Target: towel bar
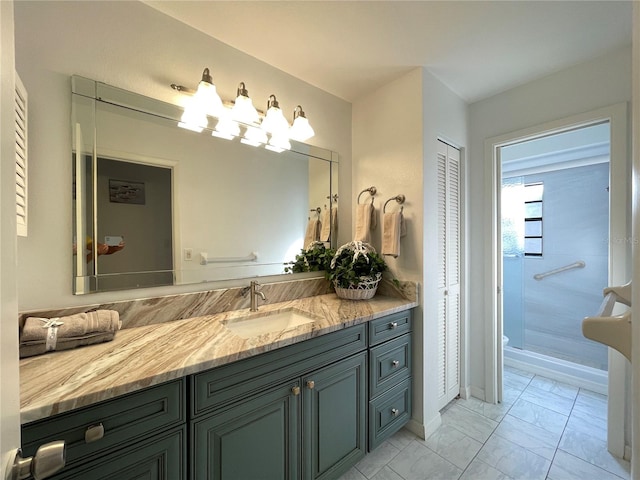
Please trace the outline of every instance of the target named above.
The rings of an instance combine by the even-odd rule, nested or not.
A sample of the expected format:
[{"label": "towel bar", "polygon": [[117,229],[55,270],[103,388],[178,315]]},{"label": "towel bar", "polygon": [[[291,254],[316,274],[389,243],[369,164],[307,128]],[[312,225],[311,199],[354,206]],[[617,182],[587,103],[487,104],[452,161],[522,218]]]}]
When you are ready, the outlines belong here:
[{"label": "towel bar", "polygon": [[251,252],[248,256],[244,257],[217,257],[209,258],[206,252],[201,252],[200,254],[201,258],[200,263],[202,265],[206,265],[212,263],[225,263],[242,262],[246,262],[257,261],[258,257],[256,252]]}]

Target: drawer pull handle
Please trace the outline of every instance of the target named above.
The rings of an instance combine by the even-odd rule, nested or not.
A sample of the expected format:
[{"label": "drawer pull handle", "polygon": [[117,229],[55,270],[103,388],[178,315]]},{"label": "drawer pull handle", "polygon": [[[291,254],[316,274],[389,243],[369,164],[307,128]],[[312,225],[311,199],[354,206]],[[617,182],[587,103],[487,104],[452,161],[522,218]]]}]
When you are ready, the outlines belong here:
[{"label": "drawer pull handle", "polygon": [[85,433],[85,443],[91,443],[101,439],[104,437],[104,427],[102,423],[101,423],[88,427]]},{"label": "drawer pull handle", "polygon": [[397,367],[399,366],[400,362],[397,360],[393,360],[391,363],[392,367],[396,368]]},{"label": "drawer pull handle", "polygon": [[398,327],[398,323],[396,322],[390,322],[389,325],[389,329],[394,329]]},{"label": "drawer pull handle", "polygon": [[315,382],[312,380],[310,380],[306,382],[306,385],[308,389],[313,389],[315,386]]},{"label": "drawer pull handle", "polygon": [[395,408],[393,408],[391,409],[391,413],[393,416],[397,416],[399,414],[399,410]]},{"label": "drawer pull handle", "polygon": [[300,395],[301,390],[299,386],[293,386],[291,390],[292,394],[296,396],[299,395]]}]

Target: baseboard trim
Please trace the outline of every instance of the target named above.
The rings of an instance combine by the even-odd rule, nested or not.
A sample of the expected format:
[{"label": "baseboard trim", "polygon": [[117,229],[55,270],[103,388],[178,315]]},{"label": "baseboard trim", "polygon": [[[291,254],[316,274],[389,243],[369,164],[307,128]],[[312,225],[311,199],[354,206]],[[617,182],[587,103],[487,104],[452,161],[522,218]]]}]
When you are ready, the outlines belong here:
[{"label": "baseboard trim", "polygon": [[423,439],[425,439],[425,428],[423,424],[413,419],[408,420],[410,421],[403,427],[406,429],[417,436]]},{"label": "baseboard trim", "polygon": [[484,389],[478,387],[472,386],[470,388],[470,393],[472,397],[485,401],[485,393]]},{"label": "baseboard trim", "polygon": [[425,423],[424,430],[424,437],[425,439],[435,432],[442,423],[442,419],[439,411],[430,421]]}]

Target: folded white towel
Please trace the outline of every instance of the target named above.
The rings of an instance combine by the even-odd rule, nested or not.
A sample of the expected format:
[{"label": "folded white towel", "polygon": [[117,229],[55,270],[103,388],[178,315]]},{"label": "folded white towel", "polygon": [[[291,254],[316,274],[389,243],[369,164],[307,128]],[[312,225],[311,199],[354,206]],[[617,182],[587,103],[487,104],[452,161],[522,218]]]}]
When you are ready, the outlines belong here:
[{"label": "folded white towel", "polygon": [[[381,254],[392,256],[396,259],[400,254],[400,240],[402,229],[403,217],[401,212],[390,212],[388,213],[384,213],[383,218],[382,251],[381,249]],[[406,231],[406,225],[405,227],[405,233]]]},{"label": "folded white towel", "polygon": [[313,243],[319,240],[319,237],[321,228],[321,224],[319,220],[313,218],[309,220],[305,234],[304,245],[303,243],[303,248],[306,249]]},{"label": "folded white towel", "polygon": [[322,228],[321,226],[321,231],[319,237],[319,241],[326,242],[330,240],[331,231],[332,227],[331,216],[331,210],[326,209],[322,211],[321,222]]},{"label": "folded white towel", "polygon": [[366,243],[370,243],[370,232],[375,226],[376,221],[375,214],[375,209],[372,203],[366,203],[356,205],[356,223],[354,241],[361,241]]}]

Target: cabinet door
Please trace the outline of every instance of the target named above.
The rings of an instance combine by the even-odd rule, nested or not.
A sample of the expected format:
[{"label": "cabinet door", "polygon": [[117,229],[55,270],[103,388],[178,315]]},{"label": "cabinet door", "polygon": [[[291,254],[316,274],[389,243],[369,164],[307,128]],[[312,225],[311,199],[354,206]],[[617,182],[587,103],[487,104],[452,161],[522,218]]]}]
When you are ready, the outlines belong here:
[{"label": "cabinet door", "polygon": [[99,459],[66,471],[52,477],[50,480],[186,480],[186,460],[185,455],[186,439],[185,426],[165,433],[153,436],[153,440],[136,444],[104,456]]},{"label": "cabinet door", "polygon": [[367,377],[366,364],[367,353],[363,352],[312,373],[303,378],[303,476],[303,480],[337,478],[366,454],[366,420],[367,396],[366,381]]},{"label": "cabinet door", "polygon": [[194,422],[192,430],[192,471],[194,480],[296,480],[298,476],[299,440],[299,381],[270,389],[264,394],[254,395],[244,402],[238,403],[227,409]]}]

